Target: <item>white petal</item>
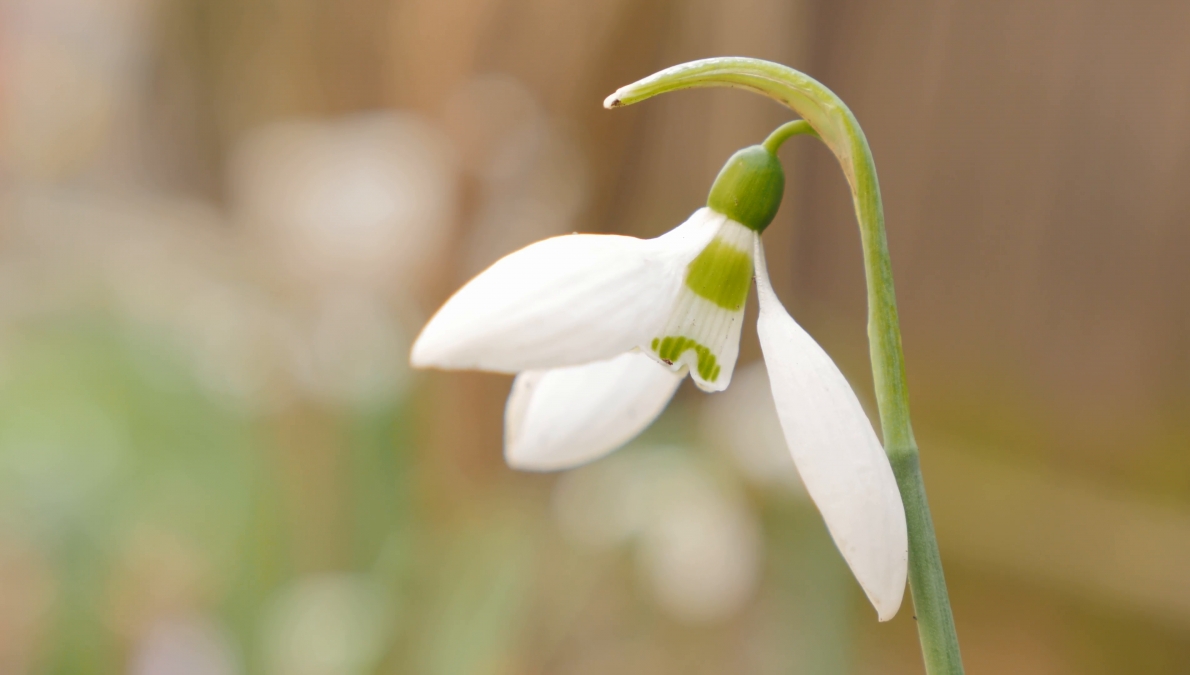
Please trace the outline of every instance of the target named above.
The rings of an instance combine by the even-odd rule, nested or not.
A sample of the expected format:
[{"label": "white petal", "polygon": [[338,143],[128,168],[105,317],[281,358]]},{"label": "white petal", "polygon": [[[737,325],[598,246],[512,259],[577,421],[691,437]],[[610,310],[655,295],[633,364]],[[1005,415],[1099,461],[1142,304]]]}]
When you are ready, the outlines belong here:
[{"label": "white petal", "polygon": [[684,376],[684,372],[676,373],[636,350],[608,360],[564,368],[522,372],[514,381],[505,412],[505,456],[509,466],[523,470],[546,471],[570,468],[599,458],[622,446],[646,428],[665,408]]},{"label": "white petal", "polygon": [[688,265],[681,287],[664,326],[641,349],[675,370],[687,366],[695,383],[705,391],[722,391],[729,385],[737,357],[746,298],[751,284],[755,241],[759,238],[756,232],[724,216],[719,216],[720,220],[715,236]]},{"label": "white petal", "polygon": [[663,236],[648,241],[626,236],[579,234],[556,237],[538,242],[502,258],[459,290],[433,317],[413,346],[411,360],[413,366],[484,370],[513,373],[525,370],[568,366],[609,358],[632,349],[649,340],[660,328],[682,284],[684,269],[710,239],[719,221],[702,208],[682,225]]},{"label": "white petal", "polygon": [[773,291],[766,270],[762,244],[756,243],[756,278],[760,305],[758,332],[781,425],[805,487],[819,509],[836,544],[883,621],[894,617],[903,599],[907,570],[907,533],[903,505],[889,461],[853,390],[828,355],[787,313]]}]

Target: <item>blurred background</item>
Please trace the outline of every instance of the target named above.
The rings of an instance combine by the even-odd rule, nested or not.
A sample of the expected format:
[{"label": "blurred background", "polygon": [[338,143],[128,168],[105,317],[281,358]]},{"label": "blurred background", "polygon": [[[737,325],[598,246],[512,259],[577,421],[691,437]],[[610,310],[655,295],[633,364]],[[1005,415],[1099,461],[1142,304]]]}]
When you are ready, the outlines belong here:
[{"label": "blurred background", "polygon": [[[821,80],[846,99],[866,129],[882,178],[918,437],[968,673],[1190,673],[1190,108],[1190,4],[1059,0],[881,2],[869,0],[0,0],[0,672],[162,675],[921,673],[910,601],[893,622],[879,625],[803,493],[776,426],[753,328],[746,329],[738,374],[729,392],[708,397],[685,385],[663,417],[625,451],[562,475],[514,474],[501,460],[501,417],[510,377],[408,370],[407,347],[427,317],[462,282],[504,254],[542,237],[573,231],[660,235],[701,205],[715,173],[735,149],[759,141],[790,113],[763,98],[731,91],[685,91],[612,113],[600,103],[615,88],[671,64],[719,54],[780,60]],[[861,251],[845,183],[831,155],[811,139],[794,140],[782,151],[789,182],[783,210],[765,236],[775,283],[786,305],[830,352],[870,405]]]}]

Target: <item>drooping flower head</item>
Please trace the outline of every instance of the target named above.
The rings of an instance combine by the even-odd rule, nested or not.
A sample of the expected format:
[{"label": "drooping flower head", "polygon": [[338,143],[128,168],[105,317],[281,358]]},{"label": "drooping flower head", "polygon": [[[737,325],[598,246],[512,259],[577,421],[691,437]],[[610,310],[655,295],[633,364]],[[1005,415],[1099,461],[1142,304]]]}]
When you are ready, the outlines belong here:
[{"label": "drooping flower head", "polygon": [[661,413],[687,374],[702,391],[717,392],[728,388],[737,358],[746,298],[755,277],[759,300],[758,332],[782,429],[806,489],[818,507],[838,547],[883,621],[893,617],[900,606],[906,580],[907,538],[903,506],[888,459],[853,390],[824,350],[792,319],[776,297],[767,274],[761,235],[780,207],[785,175],[768,142],[735,153],[712,185],[707,204],[675,229],[653,240],[613,235],[572,234],[539,241],[503,258],[462,287],[432,318],[412,347],[413,366],[517,373],[505,413],[505,456],[514,468],[543,471],[566,469],[600,458],[633,438]]}]

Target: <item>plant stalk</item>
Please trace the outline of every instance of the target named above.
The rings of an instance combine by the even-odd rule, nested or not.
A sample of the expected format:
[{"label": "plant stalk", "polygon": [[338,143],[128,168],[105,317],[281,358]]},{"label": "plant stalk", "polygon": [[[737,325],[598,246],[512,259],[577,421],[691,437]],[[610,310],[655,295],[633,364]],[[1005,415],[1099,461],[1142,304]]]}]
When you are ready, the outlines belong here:
[{"label": "plant stalk", "polygon": [[[909,542],[908,573],[924,662],[927,675],[962,675],[963,667],[945,580],[921,472],[917,445],[911,427],[901,337],[880,192],[874,163],[865,135],[850,110],[833,92],[809,76],[777,63],[741,57],[711,58],[674,66],[618,90],[604,102],[610,108],[632,104],[662,93],[689,88],[725,86],[750,90],[771,97],[795,111],[835,154],[849,183],[861,233],[869,309],[868,332],[875,389],[885,447],[898,484],[906,514]],[[789,136],[807,131],[795,121],[777,130],[766,142],[778,147]]]}]

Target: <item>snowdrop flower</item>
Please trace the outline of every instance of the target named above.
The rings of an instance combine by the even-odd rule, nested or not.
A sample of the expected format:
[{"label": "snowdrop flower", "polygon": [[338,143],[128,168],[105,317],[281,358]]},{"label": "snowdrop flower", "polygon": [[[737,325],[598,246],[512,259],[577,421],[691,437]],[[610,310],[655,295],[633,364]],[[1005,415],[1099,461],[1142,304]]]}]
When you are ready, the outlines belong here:
[{"label": "snowdrop flower", "polygon": [[661,413],[686,374],[702,390],[715,393],[728,387],[737,357],[747,295],[754,276],[759,296],[758,332],[781,426],[801,477],[840,550],[883,621],[893,617],[901,604],[907,573],[907,531],[901,498],[887,457],[853,390],[827,354],[784,310],[770,283],[760,236],[777,212],[784,188],[784,173],[768,143],[743,149],[732,156],[715,181],[706,204],[677,228],[653,240],[611,235],[572,234],[539,241],[501,259],[461,288],[432,318],[411,349],[413,366],[517,373],[505,412],[505,455],[514,468],[543,471],[570,468],[602,457],[637,435]]}]

